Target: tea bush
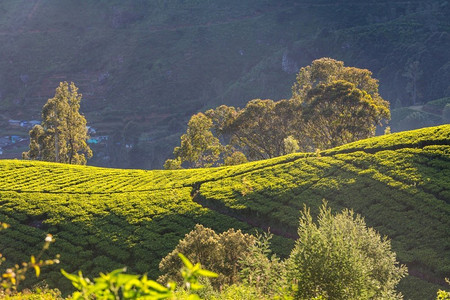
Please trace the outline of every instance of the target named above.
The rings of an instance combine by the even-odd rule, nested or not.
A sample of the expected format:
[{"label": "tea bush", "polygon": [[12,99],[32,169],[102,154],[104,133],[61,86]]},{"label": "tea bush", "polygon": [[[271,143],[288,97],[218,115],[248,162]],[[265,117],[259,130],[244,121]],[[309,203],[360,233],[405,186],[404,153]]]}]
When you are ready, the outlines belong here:
[{"label": "tea bush", "polygon": [[[159,276],[158,261],[174,249],[180,239],[198,223],[222,233],[230,228],[241,229],[245,234],[256,228],[266,230],[269,226],[273,235],[272,249],[282,257],[288,256],[296,239],[299,213],[305,203],[311,208],[311,214],[315,216],[324,197],[333,209],[352,208],[365,218],[367,225],[392,238],[392,247],[401,262],[409,265],[414,274],[423,274],[433,282],[450,275],[450,259],[448,255],[450,222],[450,124],[367,139],[318,153],[296,153],[268,160],[221,168],[166,171],[120,170],[30,161],[0,160],[0,222],[10,223],[12,227],[2,235],[1,252],[13,261],[25,261],[38,250],[39,237],[48,232],[55,236],[56,242],[49,251],[50,255],[61,254],[62,267],[69,272],[80,270],[90,277],[127,266],[130,272],[141,274],[147,272]],[[60,272],[51,270],[40,276],[52,287],[60,281]],[[63,292],[71,289],[70,283],[59,285]],[[31,278],[23,283],[29,287],[37,281]]]}]

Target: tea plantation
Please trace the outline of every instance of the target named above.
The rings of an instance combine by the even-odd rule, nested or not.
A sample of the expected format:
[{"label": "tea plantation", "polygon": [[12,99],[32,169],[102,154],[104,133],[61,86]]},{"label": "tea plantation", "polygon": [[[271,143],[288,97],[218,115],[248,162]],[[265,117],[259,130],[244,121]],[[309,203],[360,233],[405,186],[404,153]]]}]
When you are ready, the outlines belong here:
[{"label": "tea plantation", "polygon": [[345,207],[352,208],[365,217],[367,224],[390,238],[400,261],[408,266],[410,276],[401,282],[400,290],[406,295],[405,299],[431,299],[444,278],[450,276],[450,125],[435,127],[372,138],[313,154],[293,154],[273,159],[229,167],[206,169],[167,171],[118,170],[30,161],[8,160],[0,161],[0,222],[10,223],[11,228],[1,233],[0,250],[9,263],[21,261],[38,252],[46,233],[53,233],[57,241],[50,247],[49,255],[61,254],[61,265],[47,268],[40,276],[51,286],[56,286],[63,290],[70,290],[70,283],[61,277],[59,268],[72,272],[79,270],[92,277],[100,272],[126,266],[130,272],[149,273],[149,277],[157,278],[159,260],[175,247],[179,240],[198,222],[219,232],[232,227],[253,233],[256,228],[265,230],[269,227],[274,234],[273,249],[282,256],[288,254],[296,236],[299,213],[305,203],[316,213],[324,198],[336,212]]}]

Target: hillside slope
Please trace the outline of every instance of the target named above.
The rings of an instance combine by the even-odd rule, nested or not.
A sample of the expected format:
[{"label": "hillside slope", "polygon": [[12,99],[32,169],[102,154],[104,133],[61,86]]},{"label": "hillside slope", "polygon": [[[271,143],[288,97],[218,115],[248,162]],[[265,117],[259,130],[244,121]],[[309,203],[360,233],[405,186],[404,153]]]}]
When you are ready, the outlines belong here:
[{"label": "hillside slope", "polygon": [[[412,299],[431,299],[437,284],[450,275],[450,124],[359,141],[317,154],[296,154],[231,167],[170,171],[152,171],[108,169],[29,161],[0,161],[0,221],[11,224],[11,228],[3,232],[0,242],[0,251],[12,262],[20,261],[37,252],[46,232],[55,234],[56,240],[49,253],[61,253],[62,267],[69,271],[83,270],[84,274],[91,275],[126,265],[130,271],[156,275],[158,263],[197,222],[221,232],[232,227],[252,232],[253,228],[270,229],[276,236],[273,242],[274,249],[283,256],[288,254],[295,238],[300,209],[306,204],[315,212],[324,198],[335,211],[348,207],[363,215],[368,225],[389,236],[400,261],[408,265],[411,275],[401,283],[401,290]],[[69,290],[69,284],[61,279],[58,268],[48,268],[42,276],[49,283]]]}]

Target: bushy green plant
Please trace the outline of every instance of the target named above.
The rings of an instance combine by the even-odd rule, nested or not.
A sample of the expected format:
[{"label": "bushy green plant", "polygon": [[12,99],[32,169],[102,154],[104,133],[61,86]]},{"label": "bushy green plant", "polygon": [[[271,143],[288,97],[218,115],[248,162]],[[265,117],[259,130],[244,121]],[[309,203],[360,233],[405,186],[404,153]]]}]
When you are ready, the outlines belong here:
[{"label": "bushy green plant", "polygon": [[[436,300],[450,300],[450,291],[440,290],[437,292],[437,296]],[[447,278],[445,279],[448,284],[450,284],[450,280]]]},{"label": "bushy green plant", "polygon": [[270,241],[273,235],[269,232],[262,235],[260,234],[256,234],[256,242],[249,247],[249,254],[241,258],[239,263],[241,268],[240,274],[244,285],[251,286],[261,295],[272,298],[284,294],[287,296],[289,288],[286,276],[286,266],[285,261],[282,260],[274,254],[272,255],[270,248]]},{"label": "bushy green plant", "polygon": [[[72,299],[77,300],[86,299],[145,299],[149,300],[166,299],[176,299],[175,294],[176,283],[171,282],[165,287],[153,280],[149,280],[146,274],[142,276],[124,273],[127,269],[118,269],[106,274],[101,273],[100,276],[91,281],[89,278],[85,278],[80,271],[78,275],[70,274],[61,269],[62,274],[71,281],[74,287],[78,290],[72,294]],[[179,253],[178,256],[184,265],[180,272],[183,279],[183,287],[189,300],[201,299],[196,295],[191,292],[204,288],[199,282],[199,277],[217,277],[217,274],[201,268],[201,263],[193,264],[183,255]]]},{"label": "bushy green plant", "polygon": [[297,282],[298,288],[295,295],[296,299],[309,299],[322,296],[328,299],[402,299],[402,295],[396,292],[395,288],[402,277],[406,276],[407,270],[405,266],[397,264],[395,254],[391,250],[390,242],[386,238],[382,238],[373,228],[367,228],[362,217],[354,214],[352,210],[345,210],[339,214],[333,215],[325,202],[320,209],[318,224],[314,223],[309,210],[305,207],[301,214],[298,232],[299,237],[292,251],[287,263],[287,272],[288,280]]},{"label": "bushy green plant", "polygon": [[201,262],[206,268],[219,274],[218,278],[212,282],[216,288],[225,284],[231,284],[239,281],[239,259],[249,253],[249,248],[255,241],[254,237],[248,234],[244,234],[239,230],[230,229],[220,234],[216,234],[212,229],[197,224],[193,230],[182,239],[174,250],[161,260],[159,267],[164,274],[159,279],[160,282],[166,282],[170,279],[180,282],[181,278],[177,273],[180,265],[177,259],[179,253],[183,253],[191,260],[197,262]]}]

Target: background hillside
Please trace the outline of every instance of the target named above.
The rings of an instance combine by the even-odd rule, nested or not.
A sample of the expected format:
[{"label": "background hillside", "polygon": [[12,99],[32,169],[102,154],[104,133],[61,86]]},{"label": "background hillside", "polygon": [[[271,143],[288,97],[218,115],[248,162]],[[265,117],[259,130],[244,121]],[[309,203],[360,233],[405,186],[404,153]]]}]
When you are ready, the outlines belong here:
[{"label": "background hillside", "polygon": [[[188,119],[193,113],[222,104],[241,106],[253,98],[271,98],[275,100],[288,97],[298,69],[319,57],[328,56],[344,61],[347,65],[370,69],[379,80],[381,94],[397,108],[449,96],[450,48],[450,4],[444,0],[414,1],[345,1],[261,0],[143,1],[3,0],[0,5],[0,136],[27,136],[26,128],[11,125],[8,120],[39,120],[42,106],[53,93],[60,80],[74,81],[84,96],[83,112],[95,130],[94,159],[89,163],[97,166],[160,168],[177,143]],[[16,157],[28,144],[24,141],[5,150],[4,157]]]},{"label": "background hillside", "polygon": [[49,254],[61,253],[61,266],[47,268],[42,277],[52,286],[56,285],[64,290],[70,289],[70,283],[61,280],[60,267],[71,272],[81,269],[85,275],[91,276],[127,265],[130,272],[148,273],[156,277],[159,260],[173,249],[181,238],[198,222],[221,233],[231,227],[250,232],[269,229],[275,234],[273,249],[282,256],[288,255],[296,237],[299,213],[305,203],[315,215],[324,198],[335,211],[351,207],[366,219],[367,224],[392,239],[392,246],[400,261],[408,266],[410,276],[400,282],[400,290],[406,295],[405,299],[433,299],[444,277],[450,276],[450,218],[450,124],[363,140],[319,153],[297,154],[230,167],[169,171],[122,170],[28,161],[0,160],[0,222],[7,222],[12,226],[1,234],[1,251],[10,263],[24,260],[38,251],[47,232],[54,234],[56,241]]}]

